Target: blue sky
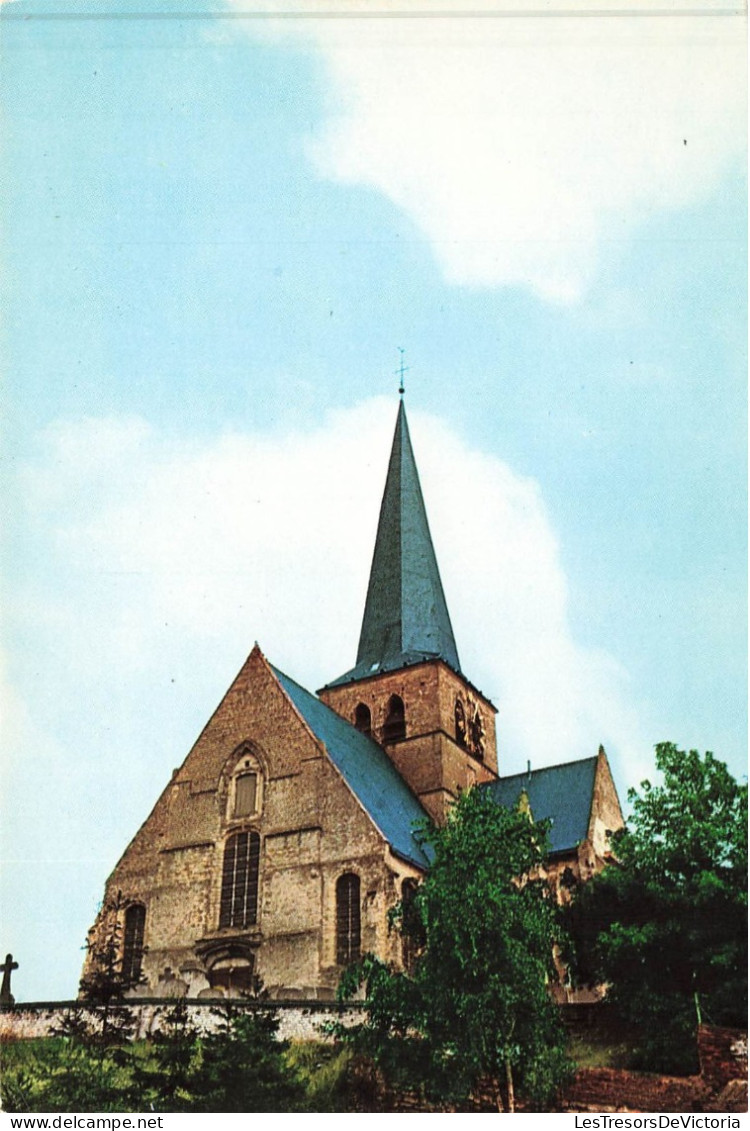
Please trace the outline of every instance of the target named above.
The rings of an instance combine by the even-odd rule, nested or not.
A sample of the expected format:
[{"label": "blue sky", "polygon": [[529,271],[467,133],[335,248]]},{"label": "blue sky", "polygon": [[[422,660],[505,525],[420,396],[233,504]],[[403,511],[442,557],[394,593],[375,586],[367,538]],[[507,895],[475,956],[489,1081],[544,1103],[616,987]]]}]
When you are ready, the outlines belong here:
[{"label": "blue sky", "polygon": [[17,996],[28,1001],[74,995],[83,944],[107,875],[257,640],[272,661],[313,689],[353,664],[396,403],[398,347],[406,349],[408,415],[463,669],[497,703],[500,759],[507,772],[608,750],[622,796],[650,770],[656,741],[714,750],[739,776],[746,773],[746,490],[745,26],[740,16],[531,18],[522,3],[502,6],[503,17],[456,20],[433,2],[433,19],[346,18],[255,20],[229,0],[181,1],[181,19],[123,18],[166,11],[164,4],[16,0],[2,6],[2,96],[8,130],[3,162],[5,543],[4,947],[18,955]]}]

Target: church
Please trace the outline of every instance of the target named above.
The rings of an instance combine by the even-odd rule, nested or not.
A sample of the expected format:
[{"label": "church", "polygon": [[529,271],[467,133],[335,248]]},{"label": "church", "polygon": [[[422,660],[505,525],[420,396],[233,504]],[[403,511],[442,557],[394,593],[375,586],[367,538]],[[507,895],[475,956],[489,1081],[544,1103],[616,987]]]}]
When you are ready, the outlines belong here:
[{"label": "church", "polygon": [[603,747],[590,757],[504,776],[498,763],[494,706],[462,671],[436,559],[402,399],[399,408],[379,520],[356,663],[313,695],[273,665],[257,644],[108,879],[102,909],[88,936],[91,946],[112,937],[112,918],[118,916],[122,970],[136,985],[130,996],[210,998],[246,993],[260,982],[271,999],[332,1000],[343,968],[367,951],[398,966],[408,961],[397,933],[389,929],[388,910],[412,891],[430,864],[415,830],[427,817],[440,824],[458,793],[473,788],[487,790],[500,806],[523,806],[534,819],[551,819],[549,882],[561,900],[572,881],[584,880],[602,867],[609,854],[608,835],[623,825],[621,808]]}]

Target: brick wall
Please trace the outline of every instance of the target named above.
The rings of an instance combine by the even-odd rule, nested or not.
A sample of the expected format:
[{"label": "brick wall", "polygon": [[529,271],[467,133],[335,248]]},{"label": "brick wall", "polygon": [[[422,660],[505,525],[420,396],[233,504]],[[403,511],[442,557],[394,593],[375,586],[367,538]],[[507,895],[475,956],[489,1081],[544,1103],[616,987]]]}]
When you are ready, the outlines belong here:
[{"label": "brick wall", "polygon": [[[443,823],[450,804],[460,790],[465,790],[477,783],[494,779],[497,768],[495,709],[490,702],[442,662],[430,661],[321,691],[320,699],[353,724],[357,706],[362,703],[370,709],[373,737],[386,745],[387,753],[434,820]],[[468,712],[469,699],[479,709],[484,723],[485,751],[483,761],[477,758],[456,741],[455,707],[457,695],[461,697]],[[405,707],[406,738],[388,745],[385,740],[384,729],[390,696],[396,694],[402,699]]]},{"label": "brick wall", "polygon": [[747,1078],[748,1068],[748,1056],[747,1033],[739,1030],[709,1026],[700,1026],[698,1033],[698,1048],[701,1076],[713,1089],[720,1089],[732,1080]]},{"label": "brick wall", "polygon": [[680,1112],[708,1110],[747,1110],[747,1034],[743,1031],[701,1025],[697,1035],[698,1049],[701,1072],[699,1076],[675,1077],[605,1068],[581,1069],[565,1097],[565,1110],[612,1111]]}]

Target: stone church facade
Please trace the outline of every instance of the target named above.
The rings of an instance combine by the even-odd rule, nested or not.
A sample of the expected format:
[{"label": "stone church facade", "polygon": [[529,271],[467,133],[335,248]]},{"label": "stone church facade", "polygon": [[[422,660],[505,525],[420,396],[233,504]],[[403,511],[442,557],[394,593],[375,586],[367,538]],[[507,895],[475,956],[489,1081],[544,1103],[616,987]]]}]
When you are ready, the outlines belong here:
[{"label": "stone church facade", "polygon": [[457,792],[474,787],[489,790],[498,804],[527,807],[534,818],[552,818],[550,881],[563,899],[570,879],[584,879],[602,866],[609,853],[608,834],[622,825],[621,810],[605,754],[511,776],[499,775],[493,705],[462,673],[437,565],[402,401],[399,411],[384,492],[356,665],[313,695],[275,668],[256,645],[180,768],[175,773],[108,879],[102,909],[88,937],[94,945],[109,935],[113,916],[119,916],[123,971],[142,980],[132,996],[209,998],[247,992],[260,979],[271,998],[331,999],[344,967],[368,950],[398,965],[404,960],[399,937],[388,929],[388,911],[418,883],[429,863],[414,828],[428,817],[440,824]]}]

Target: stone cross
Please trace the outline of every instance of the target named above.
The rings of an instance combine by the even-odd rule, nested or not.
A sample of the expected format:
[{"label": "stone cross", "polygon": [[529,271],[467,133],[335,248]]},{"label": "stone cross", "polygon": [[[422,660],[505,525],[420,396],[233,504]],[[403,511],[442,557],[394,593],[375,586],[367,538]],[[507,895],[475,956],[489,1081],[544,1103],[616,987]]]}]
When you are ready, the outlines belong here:
[{"label": "stone cross", "polygon": [[18,963],[13,961],[13,956],[9,952],[6,956],[4,964],[0,964],[0,969],[3,973],[2,984],[0,987],[0,1007],[13,1005],[15,1000],[11,992],[11,975],[12,971],[18,968]]}]

